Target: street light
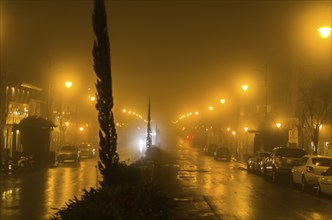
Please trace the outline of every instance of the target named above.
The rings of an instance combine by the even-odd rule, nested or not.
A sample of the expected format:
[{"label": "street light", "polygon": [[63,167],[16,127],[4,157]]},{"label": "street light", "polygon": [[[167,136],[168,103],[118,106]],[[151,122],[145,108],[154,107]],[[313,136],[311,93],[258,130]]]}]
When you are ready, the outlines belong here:
[{"label": "street light", "polygon": [[247,91],[249,87],[247,84],[243,84],[245,85],[242,85],[242,89],[243,91]]},{"label": "street light", "polygon": [[67,81],[66,80],[65,85],[67,88],[71,88],[72,86],[72,82],[71,81]]},{"label": "street light", "polygon": [[281,127],[281,123],[277,123],[275,124],[277,128],[280,128]]},{"label": "street light", "polygon": [[322,27],[321,27],[317,29],[320,35],[324,38],[328,38],[330,36],[332,29],[331,27],[324,26]]},{"label": "street light", "polygon": [[87,97],[91,100],[90,101],[94,102],[95,100],[95,96],[89,96]]}]

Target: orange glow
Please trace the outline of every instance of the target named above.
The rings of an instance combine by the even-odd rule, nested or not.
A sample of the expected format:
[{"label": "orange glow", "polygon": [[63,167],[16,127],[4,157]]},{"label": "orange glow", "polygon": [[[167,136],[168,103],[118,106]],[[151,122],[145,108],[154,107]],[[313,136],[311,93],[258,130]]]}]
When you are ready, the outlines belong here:
[{"label": "orange glow", "polygon": [[331,27],[323,26],[325,27],[321,27],[317,29],[319,33],[321,36],[321,37],[326,38],[328,38],[330,36],[332,28]]},{"label": "orange glow", "polygon": [[90,99],[91,101],[95,101],[95,97],[93,96],[91,96]]},{"label": "orange glow", "polygon": [[72,82],[71,81],[67,81],[66,80],[65,85],[67,88],[71,88],[72,86]]}]

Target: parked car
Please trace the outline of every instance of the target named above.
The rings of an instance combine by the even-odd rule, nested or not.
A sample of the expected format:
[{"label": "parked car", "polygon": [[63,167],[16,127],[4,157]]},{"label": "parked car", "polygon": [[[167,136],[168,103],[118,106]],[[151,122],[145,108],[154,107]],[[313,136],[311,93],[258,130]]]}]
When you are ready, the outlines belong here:
[{"label": "parked car", "polygon": [[209,155],[213,155],[217,148],[218,148],[218,144],[209,144],[205,146],[203,150],[205,154]]},{"label": "parked car", "polygon": [[67,145],[62,147],[61,147],[58,152],[57,156],[57,160],[60,164],[60,162],[70,161],[79,162],[80,160],[80,150],[77,146],[71,145]]},{"label": "parked car", "polygon": [[314,186],[317,186],[318,182],[318,178],[322,175],[320,174],[324,172],[331,166],[332,166],[332,157],[315,155],[304,155],[291,170],[292,176],[292,182],[296,185],[301,184],[301,189],[304,191]]},{"label": "parked car", "polygon": [[80,143],[82,144],[78,144],[80,145],[78,146],[80,150],[81,158],[85,157],[86,158],[93,158],[95,156],[96,150],[91,144],[85,143]]},{"label": "parked car", "polygon": [[265,152],[257,151],[253,156],[249,156],[247,162],[247,171],[249,172],[256,173],[260,173],[261,171],[261,163],[266,157],[270,155],[270,152]]},{"label": "parked car", "polygon": [[320,174],[322,175],[318,178],[317,193],[318,195],[322,193],[324,194],[331,195],[332,197],[332,166],[331,166],[324,172]]},{"label": "parked car", "polygon": [[216,149],[214,153],[214,159],[217,160],[226,159],[224,160],[230,161],[231,157],[231,155],[229,149],[225,147],[220,147]]},{"label": "parked car", "polygon": [[289,179],[291,172],[292,167],[295,165],[296,161],[299,161],[301,157],[307,154],[303,149],[297,148],[281,147],[277,147],[272,150],[270,155],[264,159],[263,164],[263,175],[266,180],[270,178],[272,182],[276,182],[283,176],[287,177]]}]

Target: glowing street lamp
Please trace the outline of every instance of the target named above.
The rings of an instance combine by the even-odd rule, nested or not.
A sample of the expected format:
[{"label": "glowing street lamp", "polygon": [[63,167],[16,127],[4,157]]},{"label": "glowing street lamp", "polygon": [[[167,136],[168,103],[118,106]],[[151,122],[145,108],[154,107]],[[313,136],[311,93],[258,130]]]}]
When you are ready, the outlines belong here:
[{"label": "glowing street lamp", "polygon": [[248,131],[248,127],[244,127],[244,131],[247,132]]},{"label": "glowing street lamp", "polygon": [[221,104],[223,104],[227,101],[224,99],[222,99],[220,100]]},{"label": "glowing street lamp", "polygon": [[249,87],[249,86],[245,84],[246,85],[242,85],[242,89],[243,91],[247,91]]},{"label": "glowing street lamp", "polygon": [[66,80],[65,85],[67,88],[71,88],[72,86],[72,82],[71,81],[67,81]]},{"label": "glowing street lamp", "polygon": [[212,111],[214,109],[213,106],[209,106],[209,110]]},{"label": "glowing street lamp", "polygon": [[322,27],[321,27],[317,29],[319,33],[321,36],[322,37],[324,38],[328,38],[330,36],[332,29],[331,27],[324,26]]},{"label": "glowing street lamp", "polygon": [[279,128],[281,127],[281,123],[276,123],[276,127]]},{"label": "glowing street lamp", "polygon": [[90,101],[93,101],[91,102],[95,101],[95,96],[91,96],[89,97]]}]

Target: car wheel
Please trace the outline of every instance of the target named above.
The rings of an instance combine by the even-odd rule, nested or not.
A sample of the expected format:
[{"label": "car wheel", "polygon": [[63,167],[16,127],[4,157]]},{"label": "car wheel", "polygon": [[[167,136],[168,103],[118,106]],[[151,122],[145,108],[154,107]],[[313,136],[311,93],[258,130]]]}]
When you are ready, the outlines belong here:
[{"label": "car wheel", "polygon": [[262,173],[264,180],[266,180],[267,182],[268,178],[269,178],[265,167],[263,169],[263,173]]},{"label": "car wheel", "polygon": [[247,163],[247,171],[250,172],[251,172],[249,163]]},{"label": "car wheel", "polygon": [[319,196],[322,194],[321,187],[319,183],[318,184],[316,188],[316,195]]},{"label": "car wheel", "polygon": [[273,168],[272,171],[272,181],[273,183],[277,183],[278,179],[278,174],[275,168]]},{"label": "car wheel", "polygon": [[291,173],[290,182],[290,183],[293,188],[297,188],[298,186],[298,185],[294,180],[294,178],[292,174]]},{"label": "car wheel", "polygon": [[263,168],[259,167],[259,168],[258,172],[259,176],[263,176],[264,172],[263,174]]},{"label": "car wheel", "polygon": [[302,177],[301,186],[301,190],[304,191],[304,192],[308,190],[308,185],[306,181],[304,176]]}]

